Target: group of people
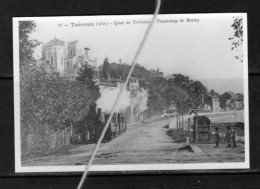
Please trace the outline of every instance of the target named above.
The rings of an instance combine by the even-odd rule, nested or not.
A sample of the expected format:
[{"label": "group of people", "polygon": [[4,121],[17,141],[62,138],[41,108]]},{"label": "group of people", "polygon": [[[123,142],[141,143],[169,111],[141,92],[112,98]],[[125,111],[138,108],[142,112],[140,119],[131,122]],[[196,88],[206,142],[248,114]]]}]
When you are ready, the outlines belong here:
[{"label": "group of people", "polygon": [[[227,143],[227,148],[229,148],[233,146],[233,148],[236,148],[237,142],[236,143],[237,138],[237,134],[235,130],[233,128],[232,131],[229,125],[227,128],[226,136],[225,134],[225,140]],[[220,136],[219,129],[217,126],[215,129],[215,144],[216,144],[215,148],[218,148],[219,146],[220,140]]]}]

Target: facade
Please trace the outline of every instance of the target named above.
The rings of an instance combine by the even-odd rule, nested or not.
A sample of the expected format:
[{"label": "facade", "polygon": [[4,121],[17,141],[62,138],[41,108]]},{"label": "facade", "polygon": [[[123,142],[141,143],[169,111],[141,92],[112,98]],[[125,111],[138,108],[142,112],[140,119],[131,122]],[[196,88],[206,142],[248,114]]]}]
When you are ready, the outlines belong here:
[{"label": "facade", "polygon": [[140,88],[139,81],[140,79],[139,78],[131,77],[129,80],[128,86],[130,91],[133,90],[139,89]]},{"label": "facade", "polygon": [[220,110],[219,99],[217,96],[212,96],[212,112],[218,112]]},{"label": "facade", "polygon": [[84,62],[84,57],[81,50],[80,45],[78,41],[70,41],[72,42],[68,42],[67,47],[67,51],[66,55],[64,71],[62,75],[63,76],[68,77],[72,79],[75,79],[76,76],[78,71],[83,64]]},{"label": "facade", "polygon": [[216,96],[206,95],[203,100],[204,102],[204,110],[213,112],[217,112],[220,111],[219,97]]},{"label": "facade", "polygon": [[41,55],[42,53],[41,63],[46,63],[53,67],[55,70],[61,74],[62,73],[64,69],[64,65],[66,53],[66,49],[65,42],[56,38],[54,38],[54,39],[43,45],[42,48]]}]

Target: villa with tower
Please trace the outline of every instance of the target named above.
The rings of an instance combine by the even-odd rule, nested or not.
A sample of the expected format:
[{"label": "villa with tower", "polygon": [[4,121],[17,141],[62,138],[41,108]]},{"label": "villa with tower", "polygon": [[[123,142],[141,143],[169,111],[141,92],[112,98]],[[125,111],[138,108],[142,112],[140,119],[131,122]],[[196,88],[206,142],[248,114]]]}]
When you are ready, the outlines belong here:
[{"label": "villa with tower", "polygon": [[78,40],[71,41],[66,44],[65,41],[60,40],[55,37],[55,38],[48,42],[44,44],[43,45],[41,51],[41,58],[38,62],[38,64],[51,66],[61,77],[67,77],[74,80],[78,73],[78,70],[83,66],[81,65],[87,64],[93,68],[94,72],[94,80],[98,82],[99,74],[99,70],[97,66],[97,62],[96,59],[92,60],[89,58],[88,51],[91,49],[87,47],[84,48],[84,53],[83,51]]}]

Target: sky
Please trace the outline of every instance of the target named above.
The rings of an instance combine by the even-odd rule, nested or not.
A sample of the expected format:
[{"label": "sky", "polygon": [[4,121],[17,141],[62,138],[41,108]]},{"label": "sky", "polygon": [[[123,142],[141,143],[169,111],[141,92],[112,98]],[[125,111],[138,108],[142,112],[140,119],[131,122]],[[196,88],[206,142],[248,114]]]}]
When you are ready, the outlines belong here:
[{"label": "sky", "polygon": [[[235,57],[235,52],[231,50],[231,41],[227,39],[233,36],[233,31],[231,27],[234,15],[228,14],[186,14],[178,15],[159,15],[148,37],[143,49],[137,62],[148,69],[158,69],[166,75],[171,75],[174,73],[180,73],[196,80],[200,80],[209,90],[213,89],[221,94],[226,91],[243,92],[243,67],[246,62],[240,63]],[[91,49],[89,53],[90,58],[97,59],[98,65],[101,65],[107,56],[109,62],[118,62],[120,58],[123,63],[131,63],[143,37],[148,24],[151,19],[152,15],[129,15],[131,16],[73,17],[43,17],[35,20],[37,26],[36,31],[32,33],[30,37],[45,43],[49,41],[55,37],[66,42],[75,40],[79,40],[82,48],[87,47]],[[35,50],[35,57],[40,59],[40,46]]]}]

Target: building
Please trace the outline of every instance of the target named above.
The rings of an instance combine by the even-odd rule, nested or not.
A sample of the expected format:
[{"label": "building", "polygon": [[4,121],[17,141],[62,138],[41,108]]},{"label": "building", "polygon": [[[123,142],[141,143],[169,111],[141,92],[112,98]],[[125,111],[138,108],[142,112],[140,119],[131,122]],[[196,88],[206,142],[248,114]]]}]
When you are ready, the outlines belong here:
[{"label": "building", "polygon": [[[226,105],[226,110],[237,110],[242,109],[244,108],[243,95],[244,94],[236,94],[230,91],[223,93],[222,95],[226,100],[227,98]],[[238,96],[241,95],[243,96]]]},{"label": "building", "polygon": [[42,65],[43,64],[45,63],[51,66],[58,72],[61,74],[64,72],[65,65],[64,64],[66,56],[66,49],[65,42],[61,40],[60,40],[55,37],[55,38],[50,41],[42,46],[41,55],[42,56],[40,60]]},{"label": "building", "polygon": [[61,72],[61,76],[70,77],[68,78],[75,79],[78,73],[78,71],[83,64],[84,62],[84,56],[82,53],[80,45],[78,41],[72,41],[67,43],[67,49],[65,63],[64,69],[62,74]]},{"label": "building", "polygon": [[160,72],[158,68],[157,70],[150,70],[150,74],[152,78],[161,77],[163,77],[163,72]]},{"label": "building", "polygon": [[217,96],[213,96],[211,97],[212,99],[212,112],[218,112],[220,110],[219,99]]},{"label": "building", "polygon": [[45,65],[50,65],[54,70],[54,71],[58,72],[61,77],[67,77],[71,79],[75,79],[77,77],[78,73],[78,72],[83,65],[87,64],[93,69],[94,73],[94,81],[99,82],[99,70],[97,66],[97,60],[92,60],[90,59],[88,54],[89,48],[84,48],[84,53],[83,51],[80,44],[78,40],[67,42],[67,46],[64,41],[60,40],[55,37],[55,38],[45,44],[43,44],[41,52],[42,56],[40,60],[39,59],[38,64]]},{"label": "building", "polygon": [[111,79],[113,80],[109,80],[106,82],[99,82],[98,85],[100,89],[100,93],[101,93],[106,90],[111,90],[120,89],[121,87],[124,83],[124,81],[117,79]]},{"label": "building", "polygon": [[128,87],[130,91],[132,90],[136,90],[140,88],[139,81],[141,80],[139,78],[131,77],[129,78]]},{"label": "building", "polygon": [[204,102],[204,107],[205,105],[204,109],[207,111],[216,112],[220,111],[219,97],[215,95],[211,96],[213,95],[206,95],[203,100]]}]

